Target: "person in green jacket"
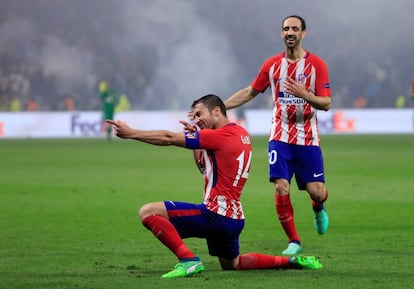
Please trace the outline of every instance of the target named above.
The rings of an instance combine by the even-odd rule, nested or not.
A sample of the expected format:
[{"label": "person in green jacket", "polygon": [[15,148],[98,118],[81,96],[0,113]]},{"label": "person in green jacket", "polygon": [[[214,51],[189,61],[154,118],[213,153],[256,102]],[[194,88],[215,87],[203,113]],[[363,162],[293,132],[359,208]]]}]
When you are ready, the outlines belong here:
[{"label": "person in green jacket", "polygon": [[119,97],[113,89],[111,89],[107,81],[101,81],[99,85],[100,98],[102,103],[102,109],[103,119],[102,117],[103,125],[103,130],[106,134],[106,139],[110,140],[112,136],[112,126],[108,124],[104,121],[109,119],[112,120],[114,119],[115,109],[118,103],[119,99]]}]

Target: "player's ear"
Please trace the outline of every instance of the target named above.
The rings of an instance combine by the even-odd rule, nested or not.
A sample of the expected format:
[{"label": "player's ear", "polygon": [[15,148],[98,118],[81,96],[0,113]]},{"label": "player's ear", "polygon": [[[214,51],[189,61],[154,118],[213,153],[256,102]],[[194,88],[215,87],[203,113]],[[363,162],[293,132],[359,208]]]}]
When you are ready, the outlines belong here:
[{"label": "player's ear", "polygon": [[213,111],[216,116],[221,114],[221,110],[219,106],[215,106],[217,107],[214,107]]},{"label": "player's ear", "polygon": [[307,33],[307,31],[305,30],[303,31],[302,32],[302,39],[306,37]]}]

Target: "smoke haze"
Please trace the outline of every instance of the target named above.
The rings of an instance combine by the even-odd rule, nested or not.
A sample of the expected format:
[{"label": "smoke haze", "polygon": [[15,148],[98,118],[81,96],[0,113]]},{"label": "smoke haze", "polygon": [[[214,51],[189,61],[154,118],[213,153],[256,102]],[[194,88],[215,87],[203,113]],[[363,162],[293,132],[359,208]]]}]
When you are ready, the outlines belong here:
[{"label": "smoke haze", "polygon": [[[304,17],[308,26],[308,35],[304,42],[304,47],[324,58],[330,70],[334,103],[338,107],[352,107],[355,98],[364,94],[372,107],[393,107],[395,96],[407,93],[410,81],[414,74],[414,62],[409,55],[414,48],[414,39],[411,35],[414,27],[414,2],[409,0],[390,1],[372,0],[329,1],[319,0],[310,1],[244,0],[211,1],[169,0],[39,0],[35,1],[13,0],[3,0],[0,4],[0,72],[3,98],[7,98],[16,92],[23,100],[34,96],[44,109],[60,109],[63,98],[69,95],[74,97],[80,110],[100,108],[96,90],[100,80],[106,79],[118,92],[128,94],[134,109],[186,109],[194,98],[209,93],[215,93],[225,98],[235,91],[249,84],[260,66],[266,58],[283,50],[283,43],[280,38],[280,26],[283,18],[294,13]],[[269,99],[265,98],[249,105],[269,106]]]}]

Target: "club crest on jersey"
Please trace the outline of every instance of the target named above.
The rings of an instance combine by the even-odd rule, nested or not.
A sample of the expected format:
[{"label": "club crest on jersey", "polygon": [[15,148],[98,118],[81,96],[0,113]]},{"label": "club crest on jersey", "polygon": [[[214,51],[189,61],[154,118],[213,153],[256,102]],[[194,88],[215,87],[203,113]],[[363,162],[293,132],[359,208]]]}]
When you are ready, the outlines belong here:
[{"label": "club crest on jersey", "polygon": [[299,74],[297,78],[297,81],[300,83],[304,83],[302,82],[306,81],[306,78],[309,76],[306,74]]}]

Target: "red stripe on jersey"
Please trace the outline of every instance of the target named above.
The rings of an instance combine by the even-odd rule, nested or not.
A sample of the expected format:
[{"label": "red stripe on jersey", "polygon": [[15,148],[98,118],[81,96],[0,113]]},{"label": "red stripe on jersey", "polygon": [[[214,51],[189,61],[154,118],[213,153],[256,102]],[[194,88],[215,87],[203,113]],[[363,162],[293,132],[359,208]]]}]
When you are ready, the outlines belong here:
[{"label": "red stripe on jersey", "polygon": [[[311,125],[312,125],[310,121],[305,121],[304,124],[304,130],[305,134],[304,136],[305,144],[303,145],[312,145],[313,138],[312,137],[313,134]],[[311,113],[311,106],[309,106],[305,108],[304,114],[306,115],[310,115]]]},{"label": "red stripe on jersey", "polygon": [[294,124],[297,122],[296,111],[297,110],[296,106],[292,105],[289,105],[287,108],[288,114],[288,118],[287,120],[289,125],[288,128],[288,143],[295,144],[297,143],[297,129],[295,125],[291,125]]},{"label": "red stripe on jersey", "polygon": [[195,209],[193,210],[169,210],[168,213],[169,217],[177,217],[192,216],[199,215],[201,214],[201,210]]}]

